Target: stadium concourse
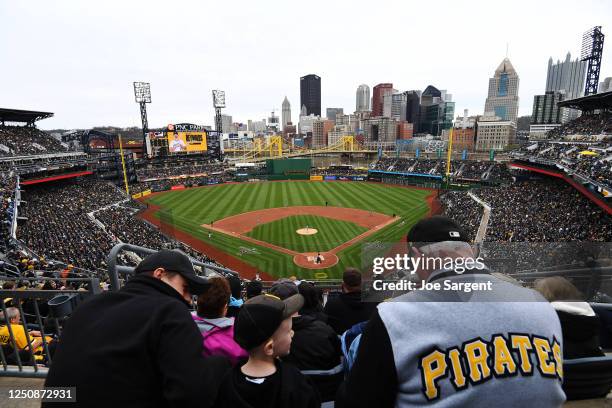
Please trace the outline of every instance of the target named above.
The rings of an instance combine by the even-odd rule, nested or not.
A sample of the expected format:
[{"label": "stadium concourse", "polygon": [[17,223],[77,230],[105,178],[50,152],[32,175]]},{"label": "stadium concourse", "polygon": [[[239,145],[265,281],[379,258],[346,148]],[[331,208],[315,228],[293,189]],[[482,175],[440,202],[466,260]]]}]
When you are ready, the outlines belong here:
[{"label": "stadium concourse", "polygon": [[[216,256],[177,240],[177,235],[139,217],[147,207],[133,196],[170,190],[240,181],[232,164],[209,157],[194,159],[167,157],[151,162],[136,160],[133,164],[134,179],[130,183],[130,196],[124,190],[120,171],[105,171],[105,156],[81,146],[81,151],[34,127],[36,120],[48,117],[49,113],[0,110],[2,122],[22,122],[25,126],[0,126],[0,152],[3,170],[0,176],[0,279],[3,285],[2,327],[18,328],[45,343],[24,354],[27,346],[4,340],[2,359],[10,366],[53,367],[53,354],[60,331],[71,317],[63,316],[48,326],[55,316],[45,301],[63,293],[84,296],[111,289],[107,257],[114,244],[126,243],[156,250],[179,248],[201,264],[220,267]],[[564,251],[564,243],[611,243],[612,225],[609,196],[612,155],[608,112],[581,118],[550,134],[549,140],[526,143],[506,157],[493,161],[453,159],[450,167],[453,184],[470,189],[441,191],[438,196],[440,212],[454,220],[467,231],[466,241],[481,243],[492,259],[518,258],[513,267],[514,285],[535,286],[547,300],[562,303],[571,299],[551,296],[555,284],[584,287],[570,275],[568,283],[539,283],[518,272],[538,270],[552,275],[551,266],[561,265],[579,272],[596,264],[607,268],[609,259],[578,258]],[[332,401],[346,374],[350,378],[356,354],[360,356],[357,339],[374,309],[361,307],[361,273],[347,267],[341,281],[326,287],[323,282],[302,282],[299,277],[261,284],[257,279],[241,279],[231,274],[217,273],[224,283],[216,283],[214,294],[200,296],[193,317],[204,334],[226,316],[218,310],[228,310],[228,316],[236,316],[246,299],[264,290],[284,300],[299,292],[304,296],[304,304],[293,321],[295,336],[288,356],[281,360],[312,376],[316,394],[324,401]],[[431,178],[441,178],[447,166],[444,159],[382,156],[365,169],[337,168],[316,169],[313,174],[324,176],[369,178],[349,183],[392,184],[425,188]],[[610,302],[608,275],[597,287],[589,287],[583,300]],[[49,160],[62,154],[63,165],[37,170],[21,161]],[[145,253],[121,252],[120,265],[130,268],[142,262]],[[550,260],[534,261],[547,245],[553,245],[560,257],[551,265]],[[566,358],[601,356],[600,344],[582,350],[578,341],[578,354]],[[561,321],[565,342],[571,344],[578,329]],[[486,243],[522,243],[519,252],[511,253],[509,247],[487,247]],[[218,354],[241,353],[240,345],[227,342]],[[606,316],[597,302],[587,317]],[[610,338],[602,338],[602,348],[612,349]],[[557,139],[583,131],[586,137]],[[571,399],[576,395],[566,384],[565,392]],[[76,166],[71,157],[88,158]],[[277,271],[259,270],[273,279]],[[593,334],[592,320],[587,320],[588,333]],[[221,298],[220,307],[208,304]],[[481,389],[471,385],[466,394]],[[561,316],[572,311],[556,310]],[[329,377],[322,380],[314,371]],[[588,395],[602,396],[599,390]],[[359,383],[348,381],[349,387]],[[444,372],[438,380],[448,377]]]}]

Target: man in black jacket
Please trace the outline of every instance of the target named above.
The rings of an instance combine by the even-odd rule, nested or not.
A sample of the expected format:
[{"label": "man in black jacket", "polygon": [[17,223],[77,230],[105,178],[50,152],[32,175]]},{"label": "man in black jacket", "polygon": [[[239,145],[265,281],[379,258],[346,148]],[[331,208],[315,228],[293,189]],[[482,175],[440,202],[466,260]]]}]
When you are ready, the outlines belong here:
[{"label": "man in black jacket", "polygon": [[62,334],[45,383],[45,387],[76,387],[76,403],[65,403],[71,407],[203,407],[211,405],[216,396],[218,380],[230,366],[224,359],[203,358],[202,337],[189,313],[192,295],[202,293],[206,286],[206,280],[196,276],[190,259],[182,252],[165,250],[148,256],[136,268],[134,277],[119,291],[106,293],[94,297],[80,305],[68,321]]},{"label": "man in black jacket", "polygon": [[329,298],[325,306],[324,311],[328,317],[328,323],[335,331],[339,336],[347,330],[356,324],[368,320],[376,309],[376,303],[370,302],[362,302],[361,297],[361,274],[356,268],[347,268],[343,275],[342,294],[338,296]]}]

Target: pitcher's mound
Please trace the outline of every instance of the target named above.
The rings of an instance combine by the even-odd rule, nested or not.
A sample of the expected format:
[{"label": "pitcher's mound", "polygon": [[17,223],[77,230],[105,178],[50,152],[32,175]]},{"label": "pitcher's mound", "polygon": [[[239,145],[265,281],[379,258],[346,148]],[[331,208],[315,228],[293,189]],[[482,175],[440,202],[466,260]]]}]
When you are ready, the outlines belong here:
[{"label": "pitcher's mound", "polygon": [[311,228],[302,228],[297,230],[296,229],[296,233],[300,235],[313,235],[317,233],[318,231],[317,229]]}]

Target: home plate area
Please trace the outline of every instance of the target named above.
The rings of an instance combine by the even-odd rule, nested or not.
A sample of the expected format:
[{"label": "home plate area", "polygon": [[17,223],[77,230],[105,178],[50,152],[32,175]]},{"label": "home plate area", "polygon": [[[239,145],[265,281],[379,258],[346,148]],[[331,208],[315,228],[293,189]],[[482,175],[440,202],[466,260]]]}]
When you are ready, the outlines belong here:
[{"label": "home plate area", "polygon": [[[287,207],[263,209],[244,213],[217,220],[212,224],[202,224],[206,229],[220,232],[240,238],[247,242],[269,248],[293,256],[293,260],[296,265],[309,269],[324,269],[336,265],[339,261],[337,253],[363,239],[380,229],[398,220],[398,218],[375,212],[351,208],[312,206],[299,206],[297,207]],[[261,240],[249,235],[254,229],[275,221],[298,215],[318,216],[350,223],[360,226],[362,232],[343,242],[338,242],[334,248],[324,248],[320,251],[314,252],[302,252],[282,246],[278,241],[274,243]],[[318,234],[322,237],[330,232],[311,227],[312,224],[298,224],[298,228],[287,231],[295,231],[295,234],[306,237]]]}]

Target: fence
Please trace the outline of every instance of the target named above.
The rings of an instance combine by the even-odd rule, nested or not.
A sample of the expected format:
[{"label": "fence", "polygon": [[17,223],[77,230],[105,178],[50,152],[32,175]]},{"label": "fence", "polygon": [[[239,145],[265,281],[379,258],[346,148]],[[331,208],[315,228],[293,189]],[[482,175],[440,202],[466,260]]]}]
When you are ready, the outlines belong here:
[{"label": "fence", "polygon": [[0,325],[0,376],[25,377],[46,377],[47,368],[51,363],[56,340],[60,336],[63,324],[79,303],[88,297],[100,292],[100,281],[95,278],[68,278],[64,279],[44,278],[16,278],[12,276],[0,276],[0,280],[17,284],[27,283],[35,286],[48,281],[58,281],[66,287],[79,286],[79,289],[52,290],[30,289],[0,289],[0,310],[2,314]]}]

